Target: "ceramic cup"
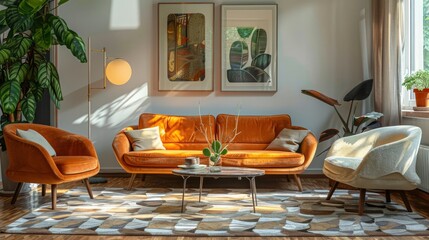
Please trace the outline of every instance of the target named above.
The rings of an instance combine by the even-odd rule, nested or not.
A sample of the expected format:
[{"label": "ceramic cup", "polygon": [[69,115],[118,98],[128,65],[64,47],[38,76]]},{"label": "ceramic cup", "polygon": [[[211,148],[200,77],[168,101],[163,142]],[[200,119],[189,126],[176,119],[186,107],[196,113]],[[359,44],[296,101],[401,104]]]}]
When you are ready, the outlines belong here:
[{"label": "ceramic cup", "polygon": [[199,159],[200,160],[198,157],[186,157],[185,160],[185,164],[186,166],[199,165],[200,163]]}]

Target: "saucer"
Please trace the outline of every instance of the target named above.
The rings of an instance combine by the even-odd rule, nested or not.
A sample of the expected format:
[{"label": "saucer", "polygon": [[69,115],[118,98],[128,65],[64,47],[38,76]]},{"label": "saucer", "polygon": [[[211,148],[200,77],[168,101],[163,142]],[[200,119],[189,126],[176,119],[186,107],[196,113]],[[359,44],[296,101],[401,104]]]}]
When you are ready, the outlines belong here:
[{"label": "saucer", "polygon": [[204,168],[208,166],[200,164],[198,165],[178,165],[179,168],[186,169],[195,169]]}]

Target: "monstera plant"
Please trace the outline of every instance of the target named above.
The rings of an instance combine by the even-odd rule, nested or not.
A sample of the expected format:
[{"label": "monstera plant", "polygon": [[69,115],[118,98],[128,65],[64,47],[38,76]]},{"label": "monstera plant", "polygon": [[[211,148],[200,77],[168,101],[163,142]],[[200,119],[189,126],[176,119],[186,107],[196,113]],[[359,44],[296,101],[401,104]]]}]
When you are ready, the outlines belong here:
[{"label": "monstera plant", "polygon": [[42,97],[45,90],[49,91],[50,97],[56,107],[60,108],[60,101],[63,100],[58,72],[55,66],[49,59],[49,51],[53,45],[65,45],[81,63],[87,62],[84,42],[78,34],[69,28],[63,19],[53,14],[55,8],[67,2],[67,0],[60,0],[58,6],[54,6],[54,0],[0,0],[0,4],[5,7],[0,13],[0,32],[5,36],[0,46],[0,103],[2,115],[1,120],[1,126],[13,122],[26,121],[31,122],[35,119],[36,104]]},{"label": "monstera plant", "polygon": [[[368,128],[373,128],[379,125],[378,119],[384,115],[382,113],[374,112],[367,113],[359,116],[355,116],[357,107],[357,102],[365,99],[369,96],[372,90],[373,84],[373,80],[369,79],[364,81],[356,86],[349,92],[345,96],[342,100],[346,102],[350,102],[348,113],[346,118],[342,116],[337,107],[342,105],[337,100],[329,97],[317,91],[313,90],[302,90],[301,93],[308,95],[317,99],[333,107],[336,113],[340,119],[342,126],[343,136],[353,135]],[[330,139],[336,136],[340,136],[340,130],[333,128],[326,130],[322,132],[319,138],[319,143]],[[319,155],[328,150],[329,148],[318,154]]]}]

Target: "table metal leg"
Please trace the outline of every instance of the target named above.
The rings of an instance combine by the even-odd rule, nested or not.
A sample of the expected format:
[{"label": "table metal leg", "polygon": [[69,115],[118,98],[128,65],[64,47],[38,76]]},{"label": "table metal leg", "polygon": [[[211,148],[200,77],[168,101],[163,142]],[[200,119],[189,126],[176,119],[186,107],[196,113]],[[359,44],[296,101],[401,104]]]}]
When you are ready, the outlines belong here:
[{"label": "table metal leg", "polygon": [[252,198],[253,212],[256,213],[255,196],[254,187],[254,177],[252,178],[246,178],[249,180],[250,186],[251,196]]},{"label": "table metal leg", "polygon": [[188,180],[189,176],[183,176],[182,177],[184,180],[183,186],[182,197],[181,214],[182,213],[184,212],[184,199],[186,188],[187,178]]},{"label": "table metal leg", "polygon": [[201,202],[201,198],[203,185],[203,181],[204,177],[201,176],[200,178],[199,193],[199,202]]},{"label": "table metal leg", "polygon": [[255,205],[258,206],[257,193],[256,188],[256,184],[255,177],[253,177],[252,180],[253,184],[251,185],[253,185],[253,189],[255,201]]}]

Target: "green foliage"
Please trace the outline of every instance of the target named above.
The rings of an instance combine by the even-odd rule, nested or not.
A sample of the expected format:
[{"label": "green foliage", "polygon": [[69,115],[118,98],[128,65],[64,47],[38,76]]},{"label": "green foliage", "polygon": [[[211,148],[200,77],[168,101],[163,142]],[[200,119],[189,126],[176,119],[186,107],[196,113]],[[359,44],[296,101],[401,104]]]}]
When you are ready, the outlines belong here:
[{"label": "green foliage", "polygon": [[252,59],[254,59],[260,54],[261,54],[265,53],[267,45],[267,34],[265,30],[263,29],[256,29],[253,34],[251,40],[251,55]]},{"label": "green foliage", "polygon": [[[67,26],[66,22],[61,17],[51,15],[50,0],[0,0],[0,4],[7,8],[0,11],[0,33],[10,30],[7,36],[0,46],[0,105],[2,113],[1,120],[1,125],[22,120],[21,113],[29,123],[34,120],[37,102],[41,100],[44,92],[48,91],[51,99],[58,109],[63,98],[59,76],[56,68],[47,57],[52,46],[57,44],[64,45],[82,63],[87,62],[85,45],[81,37]],[[59,5],[65,4],[68,0],[60,0]]]},{"label": "green foliage", "polygon": [[409,90],[415,88],[419,90],[423,90],[425,88],[429,88],[429,71],[427,70],[419,70],[414,73],[409,75],[405,77],[404,82],[401,84],[404,86]]}]

